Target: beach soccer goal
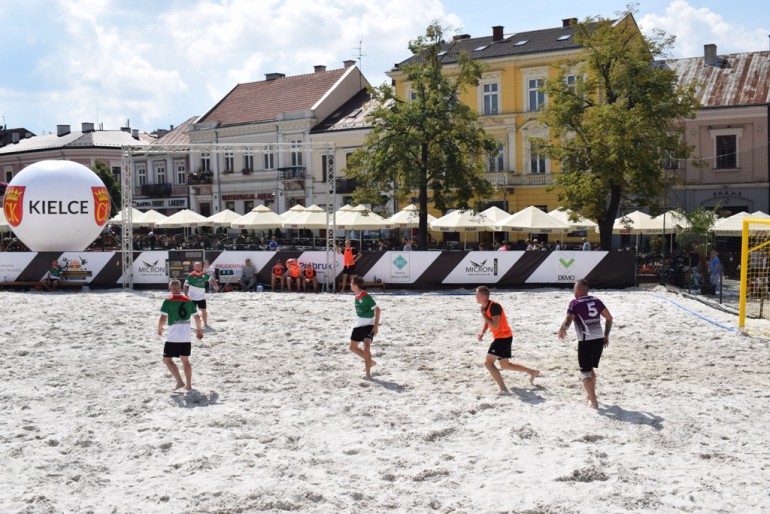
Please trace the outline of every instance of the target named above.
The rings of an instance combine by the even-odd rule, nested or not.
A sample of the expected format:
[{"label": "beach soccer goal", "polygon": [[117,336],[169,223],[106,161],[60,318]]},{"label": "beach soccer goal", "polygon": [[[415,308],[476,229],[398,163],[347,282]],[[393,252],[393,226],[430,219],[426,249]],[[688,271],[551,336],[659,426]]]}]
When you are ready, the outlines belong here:
[{"label": "beach soccer goal", "polygon": [[744,219],[742,230],[740,272],[739,329],[743,333],[762,335],[770,335],[770,284],[768,277],[770,270],[770,219]]}]

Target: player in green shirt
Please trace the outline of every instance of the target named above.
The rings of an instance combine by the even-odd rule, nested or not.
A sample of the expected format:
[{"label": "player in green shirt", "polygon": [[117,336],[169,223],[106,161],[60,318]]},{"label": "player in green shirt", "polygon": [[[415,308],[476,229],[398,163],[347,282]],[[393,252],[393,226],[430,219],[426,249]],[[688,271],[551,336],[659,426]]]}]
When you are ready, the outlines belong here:
[{"label": "player in green shirt", "polygon": [[[191,349],[190,318],[194,317],[196,328],[196,335],[199,340],[203,338],[200,317],[195,305],[188,297],[181,293],[182,286],[179,280],[174,279],[169,282],[169,290],[172,294],[164,300],[160,310],[160,317],[158,325],[158,335],[162,335],[164,326],[168,320],[169,330],[163,353],[163,361],[176,380],[174,391],[183,387],[187,390],[191,390],[191,377],[192,373],[190,359]],[[182,361],[186,382],[182,380],[178,367],[172,360],[178,356]]]},{"label": "player in green shirt", "polygon": [[216,281],[203,266],[201,262],[195,262],[193,266],[193,271],[188,275],[184,284],[184,291],[200,310],[202,316],[204,329],[209,330],[207,309],[206,296],[206,284],[211,283],[215,290],[220,289]]},{"label": "player in green shirt", "polygon": [[56,289],[60,282],[61,278],[61,273],[64,269],[59,265],[58,260],[53,260],[52,263],[44,277],[41,281],[42,288],[48,291],[52,291]]},{"label": "player in green shirt", "polygon": [[[354,276],[350,284],[350,288],[355,295],[356,323],[351,335],[350,350],[365,360],[365,372],[367,377],[371,377],[371,369],[376,363],[371,356],[371,351],[370,347],[374,336],[377,335],[380,316],[380,309],[374,300],[367,292],[363,290],[364,280],[362,276]],[[362,341],[364,345],[363,349],[358,346]]]}]

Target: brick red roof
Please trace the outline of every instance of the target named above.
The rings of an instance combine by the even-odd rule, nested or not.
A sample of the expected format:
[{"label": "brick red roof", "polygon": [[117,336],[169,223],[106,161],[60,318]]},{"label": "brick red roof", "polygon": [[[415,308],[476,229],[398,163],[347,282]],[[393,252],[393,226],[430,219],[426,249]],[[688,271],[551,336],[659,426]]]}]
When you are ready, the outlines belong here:
[{"label": "brick red roof", "polygon": [[333,70],[270,80],[239,84],[225,96],[222,100],[200,119],[196,123],[218,122],[220,126],[235,125],[274,120],[280,112],[305,110],[313,107],[337,82],[350,68],[341,68]]},{"label": "brick red roof", "polygon": [[197,116],[193,116],[161,137],[156,140],[155,144],[171,145],[172,144],[189,144],[190,140],[189,131],[191,127],[197,119]]}]

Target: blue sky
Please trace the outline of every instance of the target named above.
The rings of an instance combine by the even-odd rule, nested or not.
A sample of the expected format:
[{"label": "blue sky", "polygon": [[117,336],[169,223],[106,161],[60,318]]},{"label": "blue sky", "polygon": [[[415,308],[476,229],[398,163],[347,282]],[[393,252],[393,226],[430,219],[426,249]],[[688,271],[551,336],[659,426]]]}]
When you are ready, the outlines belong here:
[{"label": "blue sky", "polygon": [[[506,34],[560,26],[562,18],[596,16],[611,17],[625,8],[627,2],[542,0],[538,2],[445,0],[168,0],[159,2],[146,0],[27,0],[0,3],[0,23],[5,41],[0,47],[0,123],[10,128],[24,127],[38,134],[54,131],[57,124],[102,123],[105,129],[116,129],[126,123],[145,131],[177,125],[192,116],[203,114],[238,83],[263,80],[265,73],[280,72],[292,75],[312,72],[314,65],[325,64],[330,69],[341,67],[345,59],[357,59],[360,45],[362,70],[373,85],[388,80],[384,72],[408,56],[407,44],[436,19],[452,33],[467,33],[475,37],[491,34],[491,26],[502,25]],[[636,18],[644,32],[659,28],[678,37],[671,57],[701,56],[704,43],[717,43],[719,53],[769,50],[770,12],[767,1],[751,0],[653,0],[639,2]]]}]

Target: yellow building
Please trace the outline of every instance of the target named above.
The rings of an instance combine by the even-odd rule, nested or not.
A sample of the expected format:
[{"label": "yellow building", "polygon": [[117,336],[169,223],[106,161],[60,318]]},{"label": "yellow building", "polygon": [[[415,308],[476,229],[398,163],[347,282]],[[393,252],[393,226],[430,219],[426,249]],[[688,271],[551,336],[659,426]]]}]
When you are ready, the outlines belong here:
[{"label": "yellow building", "polygon": [[[451,74],[461,52],[467,53],[472,59],[482,61],[485,67],[479,86],[467,91],[460,97],[464,103],[476,109],[480,115],[480,122],[487,132],[500,142],[500,153],[487,164],[488,179],[498,187],[492,203],[512,214],[533,204],[547,212],[559,207],[556,191],[545,191],[559,171],[559,165],[533,152],[530,143],[532,137],[549,137],[549,129],[538,121],[539,111],[548,100],[540,89],[546,79],[557,77],[558,71],[556,65],[565,60],[578,58],[582,49],[574,40],[574,19],[564,19],[560,27],[505,35],[503,26],[493,26],[491,35],[482,37],[459,35],[443,45],[441,56],[446,72]],[[388,74],[393,80],[397,94],[408,99],[414,95],[400,68],[415,57],[411,57],[395,66]],[[566,81],[577,81],[577,75],[567,75]],[[598,240],[598,234],[589,234],[590,240]]]}]

